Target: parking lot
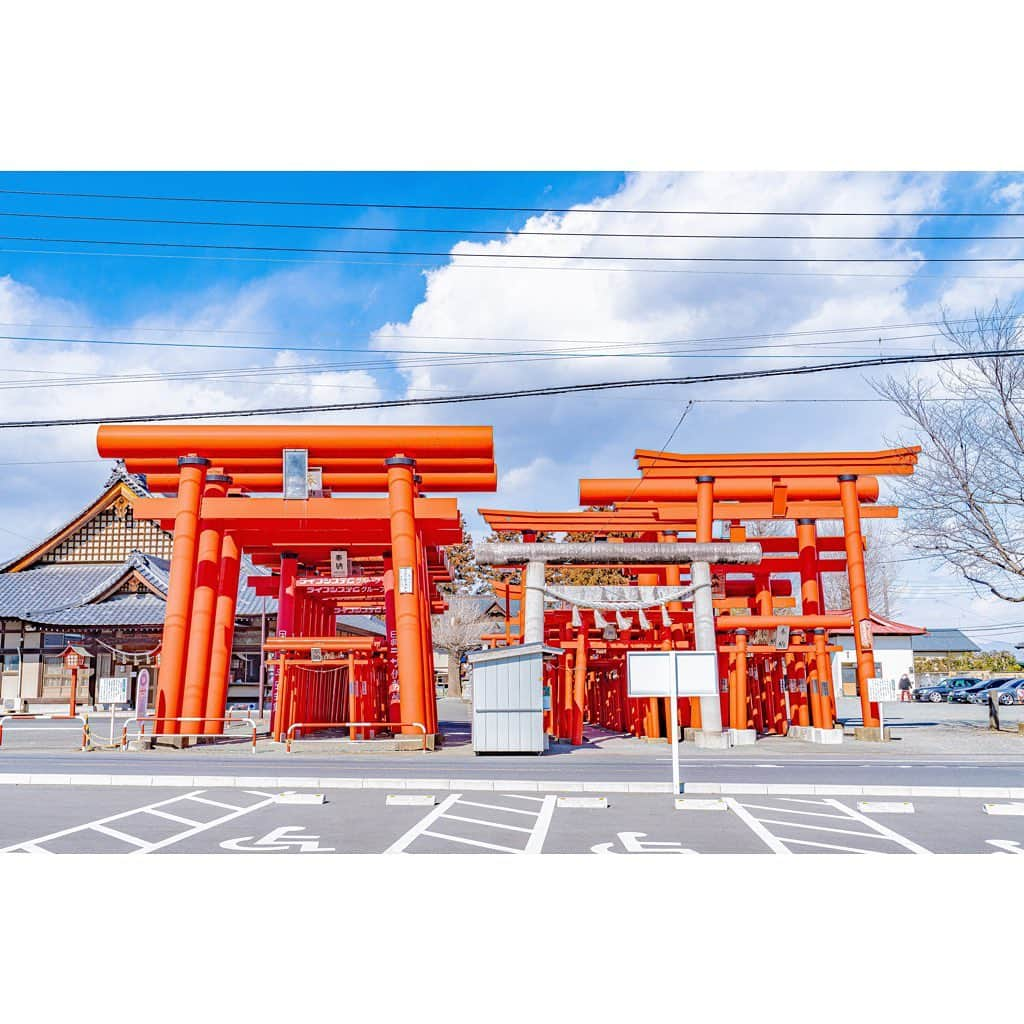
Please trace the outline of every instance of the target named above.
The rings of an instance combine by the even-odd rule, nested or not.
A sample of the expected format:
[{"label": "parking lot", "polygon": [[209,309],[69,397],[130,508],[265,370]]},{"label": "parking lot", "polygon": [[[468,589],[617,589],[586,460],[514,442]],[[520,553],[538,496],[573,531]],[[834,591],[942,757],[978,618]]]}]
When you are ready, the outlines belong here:
[{"label": "parking lot", "polygon": [[607,807],[565,806],[582,798],[571,795],[475,791],[433,793],[404,790],[399,796],[428,802],[390,806],[386,790],[329,791],[323,804],[282,802],[282,791],[232,788],[91,788],[28,786],[8,788],[3,795],[4,813],[0,819],[0,852],[41,854],[64,853],[147,854],[151,853],[314,854],[374,853],[401,854],[527,854],[556,853],[618,855],[750,853],[771,855],[834,854],[1024,853],[1024,803],[995,802],[1012,813],[986,814],[984,800],[949,798],[865,801],[856,798],[801,796],[742,796],[711,799],[685,798],[685,809],[676,809],[671,795],[609,793]]}]

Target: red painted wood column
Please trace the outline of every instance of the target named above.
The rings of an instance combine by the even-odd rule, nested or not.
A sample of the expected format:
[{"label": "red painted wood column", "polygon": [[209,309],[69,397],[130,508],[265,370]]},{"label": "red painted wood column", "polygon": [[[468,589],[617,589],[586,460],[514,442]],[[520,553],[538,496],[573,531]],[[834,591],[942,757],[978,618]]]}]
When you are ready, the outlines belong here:
[{"label": "red painted wood column", "polygon": [[857,673],[864,727],[879,728],[878,705],[869,701],[868,692],[868,680],[874,677],[873,639],[864,558],[864,550],[856,475],[849,474],[838,476],[843,514],[845,543],[853,625],[854,642],[857,656]]},{"label": "red painted wood column", "polygon": [[200,506],[207,472],[211,462],[207,459],[195,456],[179,457],[178,509],[175,516],[174,537],[170,567],[156,705],[157,720],[155,732],[178,733],[179,722],[164,720],[163,716],[176,719],[181,713],[188,630],[196,565]]},{"label": "red painted wood column", "polygon": [[[298,554],[285,552],[280,555],[280,569],[277,620],[277,636],[285,637],[294,635],[296,606],[296,579],[298,567]],[[286,660],[282,658],[278,666],[277,697],[272,710],[271,729],[271,736],[279,740],[285,739],[283,734],[287,726],[284,721],[287,716],[286,704],[291,681],[286,678]]]},{"label": "red painted wood column", "polygon": [[[415,485],[413,480],[415,460],[399,455],[386,460],[390,519],[391,547],[396,583],[394,595],[395,605],[398,665],[402,721],[426,723],[422,654],[422,628],[418,590],[423,584],[418,572],[414,505]],[[406,725],[401,731],[408,734],[419,734],[419,730]]]},{"label": "red painted wood column", "polygon": [[236,537],[229,531],[224,534],[221,549],[221,558],[211,646],[209,684],[205,713],[208,719],[205,731],[220,734],[223,730],[223,723],[211,720],[224,716],[230,679],[230,662],[232,650],[241,556]]},{"label": "red painted wood column", "polygon": [[[204,521],[200,517],[200,529],[197,550],[197,563],[189,631],[181,713],[183,717],[201,719],[205,715],[209,680],[211,642],[218,588],[223,527],[221,523]],[[224,497],[231,482],[230,475],[207,473],[204,497],[215,498]],[[180,733],[194,736],[204,731],[203,721],[183,721]]]}]

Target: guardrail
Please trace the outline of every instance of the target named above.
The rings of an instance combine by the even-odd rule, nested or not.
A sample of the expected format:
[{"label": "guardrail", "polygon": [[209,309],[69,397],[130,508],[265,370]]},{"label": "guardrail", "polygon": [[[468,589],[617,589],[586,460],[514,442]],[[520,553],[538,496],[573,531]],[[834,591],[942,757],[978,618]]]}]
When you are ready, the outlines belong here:
[{"label": "guardrail", "polygon": [[426,728],[421,722],[405,722],[358,721],[354,722],[302,723],[294,723],[286,730],[286,752],[291,753],[292,740],[298,737],[292,733],[302,729],[313,729],[367,727],[414,727],[419,729],[422,735],[422,750],[427,751],[427,744],[426,740],[427,732]]},{"label": "guardrail", "polygon": [[[82,721],[82,740],[81,749],[85,750],[89,744],[89,733],[88,716],[72,715],[56,715],[39,713],[41,714],[14,714],[0,717],[0,745],[2,745],[5,723],[15,720],[41,720]],[[35,732],[44,731],[58,731],[65,732],[70,731],[63,727],[42,727],[31,730]]]},{"label": "guardrail", "polygon": [[123,727],[120,746],[121,750],[126,750],[128,741],[128,727],[133,723],[139,726],[139,731],[133,735],[135,739],[173,736],[180,737],[211,737],[224,738],[224,733],[187,733],[145,732],[145,722],[203,722],[248,723],[252,730],[251,745],[251,753],[256,754],[257,732],[257,723],[250,717],[182,717],[154,715],[141,718],[126,719]]}]

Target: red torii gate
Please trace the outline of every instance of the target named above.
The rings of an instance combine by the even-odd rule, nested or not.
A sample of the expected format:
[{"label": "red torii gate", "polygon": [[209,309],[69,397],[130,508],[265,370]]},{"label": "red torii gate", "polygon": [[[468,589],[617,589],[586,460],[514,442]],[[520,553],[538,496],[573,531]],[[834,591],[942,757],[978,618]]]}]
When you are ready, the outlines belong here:
[{"label": "red torii gate", "polygon": [[[723,719],[735,729],[781,727],[778,665],[783,661],[785,674],[807,680],[807,697],[794,695],[791,722],[831,729],[835,715],[827,630],[853,626],[858,658],[858,676],[865,727],[878,727],[877,707],[868,701],[867,680],[875,675],[860,522],[862,518],[895,518],[897,508],[875,504],[880,494],[877,476],[912,474],[919,448],[872,452],[822,453],[687,454],[637,451],[641,478],[580,481],[580,503],[611,508],[549,513],[479,510],[494,531],[534,539],[538,533],[588,533],[626,544],[630,539],[609,534],[632,534],[637,541],[670,541],[685,533],[698,542],[710,542],[715,519],[727,524],[729,541],[747,540],[743,521],[794,521],[794,537],[755,537],[766,555],[756,567],[718,567],[714,574],[722,587],[714,602],[717,631],[722,634],[723,674],[729,681],[728,696],[723,698]],[[573,695],[563,703],[579,717],[587,690],[592,704],[600,704],[587,665],[595,665],[620,683],[615,727],[624,727],[625,669],[614,658],[630,648],[689,645],[690,612],[679,603],[667,607],[672,628],[642,637],[632,632],[625,641],[590,640],[596,627],[585,616],[573,639],[568,610],[547,612],[545,641],[568,650],[554,688]],[[822,573],[844,571],[850,580],[852,610],[831,615],[824,614]],[[679,585],[685,578],[680,566],[621,566],[641,585]],[[751,641],[750,632],[784,625],[793,630],[786,651]],[[801,615],[776,614],[795,604],[772,575],[790,573],[800,578]],[[660,735],[654,699],[644,720],[635,707],[628,727],[637,732]],[[757,693],[773,707],[748,701],[748,667],[768,679]],[[844,537],[819,537],[816,522],[835,519],[844,522]],[[557,695],[550,724],[557,735],[580,736],[575,723],[559,722]],[[491,635],[491,643],[521,642],[522,604],[517,631]],[[700,728],[700,704],[690,701],[688,724]],[[509,584],[502,594],[508,602],[517,588]],[[599,661],[587,663],[588,649],[599,655]]]},{"label": "red torii gate", "polygon": [[[446,578],[442,549],[463,539],[455,499],[422,497],[422,492],[491,491],[496,487],[492,428],[455,426],[129,426],[101,426],[96,443],[101,456],[123,458],[131,472],[145,474],[150,489],[174,496],[140,500],[135,506],[135,518],[157,520],[174,534],[156,713],[163,719],[159,731],[179,732],[178,718],[220,717],[226,693],[241,553],[279,571],[270,587],[278,602],[278,634],[283,636],[333,637],[337,610],[347,608],[345,596],[304,581],[321,573],[335,550],[343,547],[364,574],[379,577],[385,604],[394,603],[393,642],[401,720],[424,722],[436,731],[431,665],[430,612],[444,607],[435,583]],[[322,496],[246,499],[251,492],[282,493],[286,479],[286,454],[300,452]],[[287,729],[289,710],[282,706],[275,715],[274,730]],[[384,492],[387,498],[338,498],[337,493]],[[203,722],[184,723],[181,733],[201,733]],[[356,602],[360,610],[382,606]]]}]

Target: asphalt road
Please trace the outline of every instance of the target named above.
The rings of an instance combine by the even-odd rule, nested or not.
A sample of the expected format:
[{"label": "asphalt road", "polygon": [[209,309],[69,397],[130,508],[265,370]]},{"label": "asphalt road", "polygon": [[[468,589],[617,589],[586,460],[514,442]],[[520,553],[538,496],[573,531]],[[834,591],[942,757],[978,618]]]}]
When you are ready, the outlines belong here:
[{"label": "asphalt road", "polygon": [[329,792],[323,805],[278,803],[272,790],[128,788],[10,787],[2,796],[4,813],[0,817],[0,853],[217,853],[278,855],[359,853],[460,854],[569,853],[603,855],[700,854],[745,853],[763,855],[985,853],[1004,856],[1024,853],[1024,815],[986,814],[981,800],[931,799],[864,805],[855,798],[745,796],[714,801],[714,809],[675,809],[672,797],[610,794],[608,808],[559,807],[558,796],[475,792],[428,794],[437,802],[427,806],[387,806],[385,790]]}]

